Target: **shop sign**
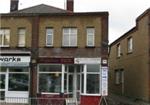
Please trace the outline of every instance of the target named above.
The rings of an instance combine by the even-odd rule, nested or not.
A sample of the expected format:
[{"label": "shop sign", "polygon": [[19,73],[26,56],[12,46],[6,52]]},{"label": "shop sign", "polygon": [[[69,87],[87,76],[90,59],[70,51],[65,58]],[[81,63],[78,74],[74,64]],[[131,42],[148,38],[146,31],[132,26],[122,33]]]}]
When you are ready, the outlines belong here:
[{"label": "shop sign", "polygon": [[102,91],[102,96],[107,96],[108,94],[108,67],[102,67],[102,75],[101,73],[102,77],[101,86],[102,86],[101,89],[102,89],[101,93]]},{"label": "shop sign", "polygon": [[29,66],[30,58],[29,56],[0,56],[0,66]]},{"label": "shop sign", "polygon": [[101,58],[75,58],[74,60],[75,64],[100,64],[101,62]]},{"label": "shop sign", "polygon": [[39,58],[38,61],[38,63],[54,63],[67,64],[74,64],[74,58]]}]

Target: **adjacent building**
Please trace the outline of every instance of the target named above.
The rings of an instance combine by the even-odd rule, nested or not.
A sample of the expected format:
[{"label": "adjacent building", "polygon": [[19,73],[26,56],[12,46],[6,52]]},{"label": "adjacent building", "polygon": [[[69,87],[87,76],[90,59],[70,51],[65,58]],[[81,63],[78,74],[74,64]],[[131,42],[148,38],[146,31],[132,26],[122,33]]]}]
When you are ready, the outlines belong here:
[{"label": "adjacent building", "polygon": [[130,97],[131,98],[138,100],[142,100],[150,102],[150,9],[147,9],[147,10],[138,17],[137,16],[136,22],[136,26],[127,32],[122,36],[112,43],[110,44],[109,61],[109,65],[110,69],[109,74],[109,83],[110,83],[109,87],[110,91],[115,93],[118,94]]},{"label": "adjacent building", "polygon": [[102,71],[107,76],[105,72],[107,72],[108,44],[108,12],[87,12],[79,13],[73,12],[73,0],[67,0],[67,10],[65,10],[43,4],[20,10],[18,10],[18,0],[11,0],[11,9],[10,13],[1,14],[0,39],[0,80],[1,78],[0,87],[1,87],[0,92],[0,100],[4,102],[8,102],[7,98],[12,97],[21,97],[25,98],[36,97],[45,97],[50,98],[62,97],[66,97],[76,98],[81,105],[98,105],[101,95],[107,95],[107,82],[105,78],[102,79]]}]

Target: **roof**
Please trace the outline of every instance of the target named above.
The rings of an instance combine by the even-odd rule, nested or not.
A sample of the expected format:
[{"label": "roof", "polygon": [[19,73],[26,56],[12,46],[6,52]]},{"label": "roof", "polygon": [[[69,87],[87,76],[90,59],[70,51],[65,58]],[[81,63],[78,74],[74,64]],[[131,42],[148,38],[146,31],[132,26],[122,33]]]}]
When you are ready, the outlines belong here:
[{"label": "roof", "polygon": [[12,11],[14,12],[0,14],[2,17],[4,16],[8,17],[6,16],[10,17],[8,16],[20,16],[18,17],[23,16],[77,16],[81,15],[90,16],[88,15],[92,16],[94,15],[103,16],[107,16],[108,18],[109,13],[107,11],[97,12],[74,12],[67,10],[62,9],[47,5],[43,4],[39,4],[41,5],[38,5],[31,7],[16,11]]},{"label": "roof", "polygon": [[38,5],[31,7],[16,11],[12,12],[10,12],[11,14],[16,13],[65,13],[69,12],[69,11],[62,9],[47,5],[43,4],[39,4],[41,5]]},{"label": "roof", "polygon": [[131,33],[136,31],[138,27],[137,22],[141,20],[139,19],[142,19],[144,16],[149,15],[150,17],[150,8],[147,9],[147,10],[143,12],[140,16],[137,17],[136,22],[136,26],[132,28],[120,37],[110,44],[110,47],[117,43],[121,40],[129,36],[130,34]]}]

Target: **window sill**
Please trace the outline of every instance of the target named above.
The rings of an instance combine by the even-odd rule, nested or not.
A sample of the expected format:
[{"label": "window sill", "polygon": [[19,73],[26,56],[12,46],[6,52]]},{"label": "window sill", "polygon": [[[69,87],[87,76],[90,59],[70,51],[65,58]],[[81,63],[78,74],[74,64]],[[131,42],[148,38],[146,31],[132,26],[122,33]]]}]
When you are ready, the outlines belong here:
[{"label": "window sill", "polygon": [[61,46],[61,48],[79,48],[76,46]]},{"label": "window sill", "polygon": [[134,53],[131,51],[132,52],[127,52],[127,55]]},{"label": "window sill", "polygon": [[54,48],[54,46],[44,46],[44,48]]},{"label": "window sill", "polygon": [[87,46],[84,48],[95,48],[95,46]]},{"label": "window sill", "polygon": [[82,96],[101,96],[101,94],[85,94],[81,93]]}]

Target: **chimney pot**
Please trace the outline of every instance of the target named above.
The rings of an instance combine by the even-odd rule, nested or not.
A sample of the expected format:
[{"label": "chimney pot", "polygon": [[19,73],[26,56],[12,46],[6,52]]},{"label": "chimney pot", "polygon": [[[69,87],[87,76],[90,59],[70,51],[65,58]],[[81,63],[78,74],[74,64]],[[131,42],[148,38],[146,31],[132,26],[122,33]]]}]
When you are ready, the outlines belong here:
[{"label": "chimney pot", "polygon": [[11,0],[10,7],[10,12],[17,11],[18,10],[18,6],[19,0]]},{"label": "chimney pot", "polygon": [[73,13],[74,9],[74,1],[72,0],[67,0],[67,9],[68,11],[72,11]]}]

